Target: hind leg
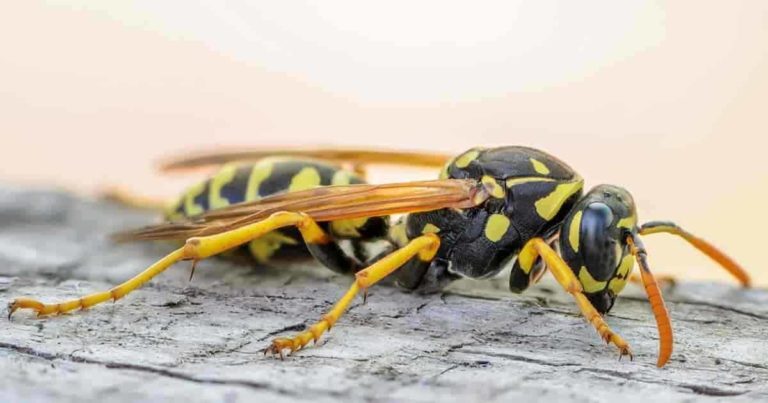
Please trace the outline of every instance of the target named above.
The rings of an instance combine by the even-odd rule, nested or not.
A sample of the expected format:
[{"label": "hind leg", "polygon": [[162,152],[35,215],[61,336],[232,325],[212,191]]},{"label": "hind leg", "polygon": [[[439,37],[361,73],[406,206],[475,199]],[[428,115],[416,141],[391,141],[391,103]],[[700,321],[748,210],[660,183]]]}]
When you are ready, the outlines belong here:
[{"label": "hind leg", "polygon": [[84,309],[110,300],[116,301],[144,284],[180,260],[187,260],[198,261],[227,251],[273,231],[279,228],[293,226],[298,228],[303,238],[308,245],[326,245],[332,243],[331,237],[325,233],[313,219],[304,213],[290,212],[277,212],[264,220],[232,230],[209,236],[195,237],[188,239],[183,247],[172,252],[141,273],[125,282],[109,290],[58,303],[46,304],[31,298],[18,298],[9,303],[9,318],[17,309],[30,309],[36,312],[38,316],[64,313],[78,309]]}]

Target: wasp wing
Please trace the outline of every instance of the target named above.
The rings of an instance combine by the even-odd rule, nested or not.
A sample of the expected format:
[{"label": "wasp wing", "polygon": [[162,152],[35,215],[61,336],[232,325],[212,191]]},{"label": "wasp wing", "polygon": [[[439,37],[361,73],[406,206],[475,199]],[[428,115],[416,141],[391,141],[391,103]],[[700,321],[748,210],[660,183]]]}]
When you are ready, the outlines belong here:
[{"label": "wasp wing", "polygon": [[173,172],[221,165],[229,162],[246,161],[252,161],[271,156],[288,156],[319,159],[337,163],[346,163],[355,166],[372,164],[410,166],[433,168],[440,168],[453,157],[447,154],[410,151],[345,148],[340,149],[323,147],[303,148],[276,147],[272,148],[225,150],[210,152],[201,152],[188,154],[180,158],[172,158],[160,164],[160,170],[164,172]]},{"label": "wasp wing", "polygon": [[304,212],[319,222],[366,217],[386,216],[394,214],[429,211],[444,208],[469,208],[477,205],[488,199],[488,191],[476,180],[447,179],[440,180],[374,185],[369,184],[321,187],[302,191],[279,194],[255,201],[236,204],[220,209],[214,210],[176,222],[169,222],[115,234],[114,238],[119,241],[142,240],[159,240],[186,239],[191,237],[217,234],[257,222],[276,212],[283,211]]}]

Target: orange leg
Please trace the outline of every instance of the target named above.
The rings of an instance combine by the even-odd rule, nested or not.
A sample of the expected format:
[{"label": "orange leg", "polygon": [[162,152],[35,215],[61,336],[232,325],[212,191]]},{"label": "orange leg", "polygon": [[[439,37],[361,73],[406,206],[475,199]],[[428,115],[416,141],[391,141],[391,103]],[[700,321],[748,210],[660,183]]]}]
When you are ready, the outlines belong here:
[{"label": "orange leg", "polygon": [[265,349],[264,353],[278,354],[283,359],[282,350],[289,349],[291,353],[302,348],[311,341],[317,342],[321,335],[332,327],[348,308],[354,298],[362,290],[364,291],[402,266],[416,255],[422,261],[427,262],[432,260],[440,245],[440,240],[438,236],[430,233],[411,240],[407,245],[386,256],[367,268],[356,273],[356,279],[348,290],[327,314],[323,315],[321,319],[306,330],[291,338],[277,338]]}]

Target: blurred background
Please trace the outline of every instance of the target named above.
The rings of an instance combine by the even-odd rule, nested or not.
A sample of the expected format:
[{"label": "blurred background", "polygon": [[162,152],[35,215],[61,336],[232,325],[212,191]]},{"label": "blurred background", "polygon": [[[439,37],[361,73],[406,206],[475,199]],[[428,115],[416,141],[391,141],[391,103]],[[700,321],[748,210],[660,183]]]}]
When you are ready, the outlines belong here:
[{"label": "blurred background", "polygon": [[[765,285],[768,281],[760,243],[767,225],[768,168],[763,138],[768,128],[768,2],[760,0],[723,2],[603,1],[508,1],[454,4],[442,1],[335,2],[29,1],[5,3],[0,20],[0,182],[40,186],[56,185],[92,196],[101,185],[117,185],[155,196],[172,197],[197,177],[156,175],[153,164],[161,158],[191,150],[267,145],[305,146],[314,144],[400,148],[458,153],[470,146],[520,144],[542,148],[565,160],[586,178],[588,186],[612,182],[630,189],[639,205],[641,220],[672,219],[726,249]],[[677,240],[662,236],[646,241],[655,270],[698,279],[731,280],[714,265]],[[383,169],[374,171],[374,182],[435,177],[437,173]]]}]

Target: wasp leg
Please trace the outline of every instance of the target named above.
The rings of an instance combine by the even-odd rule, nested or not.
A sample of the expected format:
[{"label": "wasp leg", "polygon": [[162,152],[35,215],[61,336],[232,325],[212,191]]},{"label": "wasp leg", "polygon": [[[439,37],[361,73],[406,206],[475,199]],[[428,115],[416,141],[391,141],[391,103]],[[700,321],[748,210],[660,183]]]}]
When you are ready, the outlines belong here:
[{"label": "wasp leg", "polygon": [[671,222],[660,222],[650,222],[643,224],[639,231],[640,235],[646,235],[658,233],[667,233],[679,236],[685,240],[694,247],[718,263],[741,283],[745,287],[751,287],[751,279],[748,273],[735,261],[710,243],[692,234]]},{"label": "wasp leg", "polygon": [[266,353],[278,354],[282,358],[282,350],[289,349],[291,353],[302,348],[311,341],[317,341],[323,333],[330,329],[347,309],[354,298],[360,291],[364,291],[407,263],[416,255],[421,262],[427,262],[433,259],[440,245],[440,238],[434,234],[426,234],[412,240],[408,244],[383,258],[367,268],[356,273],[355,280],[348,290],[327,314],[323,315],[321,319],[306,330],[291,338],[277,338],[263,351]]},{"label": "wasp leg", "polygon": [[629,344],[621,337],[612,331],[603,318],[583,293],[581,284],[565,261],[541,238],[534,238],[527,242],[519,254],[519,260],[524,267],[531,267],[539,256],[543,259],[550,271],[561,286],[572,295],[586,320],[594,327],[603,340],[614,345],[619,349],[620,357],[627,355],[632,359],[632,353]]},{"label": "wasp leg", "polygon": [[[546,262],[542,259],[537,259],[529,265],[523,266],[519,258],[514,264],[510,272],[509,281],[509,290],[515,293],[521,293],[540,280],[547,271],[547,267]],[[553,250],[558,238],[554,238],[547,242]]]},{"label": "wasp leg", "polygon": [[80,298],[52,304],[46,304],[30,298],[17,298],[9,304],[9,318],[17,309],[30,309],[37,312],[38,316],[64,313],[77,309],[84,309],[111,300],[116,301],[142,285],[164,271],[173,264],[181,260],[188,260],[197,261],[216,255],[253,240],[276,229],[288,226],[294,226],[298,228],[307,245],[331,243],[331,239],[318,225],[314,220],[304,213],[290,212],[277,212],[264,220],[222,233],[203,237],[195,237],[188,239],[183,247],[172,252],[136,276],[108,291],[91,294]]}]

